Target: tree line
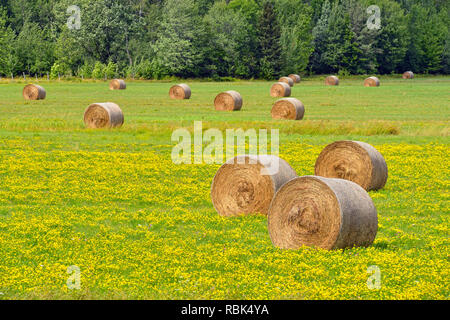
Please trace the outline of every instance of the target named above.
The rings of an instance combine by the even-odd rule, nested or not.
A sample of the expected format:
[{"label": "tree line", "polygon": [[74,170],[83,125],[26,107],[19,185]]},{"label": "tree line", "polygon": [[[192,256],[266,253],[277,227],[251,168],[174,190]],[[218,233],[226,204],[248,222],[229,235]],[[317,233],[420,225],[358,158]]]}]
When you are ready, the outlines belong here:
[{"label": "tree line", "polygon": [[389,74],[411,70],[416,73],[450,73],[450,2],[443,0],[185,0],[1,0],[0,5],[0,74],[5,76],[26,74],[39,76],[48,73],[53,77],[64,75],[91,78],[133,77],[149,79],[159,79],[172,76],[222,79],[227,77],[272,79],[290,73],[313,74]]}]

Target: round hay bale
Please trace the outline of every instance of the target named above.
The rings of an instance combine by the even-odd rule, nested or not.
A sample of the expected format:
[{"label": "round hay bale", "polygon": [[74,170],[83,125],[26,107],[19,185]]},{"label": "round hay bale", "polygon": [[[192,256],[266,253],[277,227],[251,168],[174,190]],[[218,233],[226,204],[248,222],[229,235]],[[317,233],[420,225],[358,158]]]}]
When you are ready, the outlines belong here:
[{"label": "round hay bale", "polygon": [[23,90],[23,96],[25,100],[42,100],[46,98],[46,92],[44,88],[38,85],[30,84],[26,86],[25,86]]},{"label": "round hay bale", "polygon": [[299,120],[303,119],[305,111],[304,106],[302,102],[295,98],[284,98],[279,100],[273,105],[271,113],[273,119],[284,119]]},{"label": "round hay bale", "polygon": [[376,87],[380,86],[380,82],[378,78],[376,77],[369,77],[365,79],[364,84],[365,87]]},{"label": "round hay bale", "polygon": [[122,111],[118,105],[114,103],[110,102],[104,103],[95,103],[90,105],[86,110],[84,116],[84,120],[86,127],[91,128],[108,128],[121,127],[124,122],[124,116]]},{"label": "round hay bale", "polygon": [[110,90],[125,90],[126,88],[126,84],[124,80],[119,79],[115,79],[111,81],[109,85]]},{"label": "round hay bale", "polygon": [[358,141],[337,141],[327,146],[320,154],[315,165],[315,175],[330,178],[339,178],[349,180],[356,183],[366,190],[377,190],[383,188],[387,182],[388,174],[388,169],[385,160],[379,151],[372,146],[366,143]]},{"label": "round hay bale", "polygon": [[337,76],[328,76],[325,80],[325,85],[339,85],[339,80]]},{"label": "round hay bale", "polygon": [[287,83],[283,82],[280,82],[273,84],[271,88],[270,93],[272,97],[289,97],[291,94],[291,88]]},{"label": "round hay bale", "polygon": [[178,84],[180,85],[175,85],[170,88],[169,94],[172,99],[182,100],[185,99],[190,99],[191,95],[191,91],[190,87],[186,84]]},{"label": "round hay bale", "polygon": [[237,111],[241,109],[243,104],[243,100],[240,94],[236,91],[231,90],[233,91],[229,91],[221,93],[215,98],[214,105],[215,105],[215,109],[219,111]]},{"label": "round hay bale", "polygon": [[295,86],[294,85],[294,80],[289,77],[282,77],[277,81],[286,83],[291,87]]},{"label": "round hay bale", "polygon": [[403,73],[402,78],[405,79],[413,79],[414,77],[414,75],[412,71],[407,71]]},{"label": "round hay bale", "polygon": [[290,74],[289,77],[290,78],[295,82],[293,83],[300,83],[301,81],[301,77],[299,75],[295,74]]},{"label": "round hay bale", "polygon": [[268,217],[268,226],[270,237],[274,246],[284,249],[297,249],[303,246],[311,246],[330,250],[372,245],[376,236],[378,225],[377,212],[372,200],[366,191],[356,184],[347,180],[309,176],[296,178],[286,183],[276,194],[270,206]]},{"label": "round hay bale", "polygon": [[298,176],[295,171],[286,161],[278,157],[270,155],[264,155],[262,156],[238,156],[226,162],[217,172],[213,180],[211,188],[211,197],[214,207],[219,214],[226,217],[237,216],[243,214],[261,213],[267,215],[270,203],[277,190],[285,183]]}]

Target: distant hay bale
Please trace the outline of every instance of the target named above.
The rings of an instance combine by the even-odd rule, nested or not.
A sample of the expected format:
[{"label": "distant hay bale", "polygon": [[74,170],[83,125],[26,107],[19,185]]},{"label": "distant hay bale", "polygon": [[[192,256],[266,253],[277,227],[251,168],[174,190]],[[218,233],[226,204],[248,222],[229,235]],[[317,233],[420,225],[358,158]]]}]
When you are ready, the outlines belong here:
[{"label": "distant hay bale", "polygon": [[411,71],[407,71],[403,73],[402,78],[405,79],[413,79],[414,77],[414,73]]},{"label": "distant hay bale", "polygon": [[294,85],[294,80],[289,77],[282,77],[277,81],[286,83],[291,87],[295,86]]},{"label": "distant hay bale", "polygon": [[325,84],[328,85],[339,85],[339,80],[337,76],[328,76],[325,80]]},{"label": "distant hay bale", "polygon": [[349,180],[355,182],[366,190],[377,190],[384,187],[388,178],[388,170],[386,162],[381,153],[372,146],[366,143],[358,141],[337,141],[325,147],[318,157],[315,166],[315,175],[331,178],[339,178]]},{"label": "distant hay bale", "polygon": [[270,155],[264,155],[262,156],[238,156],[226,162],[217,172],[213,180],[211,188],[211,196],[212,202],[217,212],[221,215],[227,217],[259,213],[267,215],[269,207],[275,193],[283,184],[297,176],[295,170],[285,161],[278,157]]},{"label": "distant hay bale", "polygon": [[126,88],[126,84],[124,80],[119,79],[115,79],[111,81],[109,85],[110,90],[125,90]]},{"label": "distant hay bale", "polygon": [[290,78],[295,82],[293,83],[300,83],[301,81],[301,77],[299,75],[295,74],[290,74],[289,77]]},{"label": "distant hay bale", "polygon": [[280,82],[273,84],[271,88],[270,93],[272,97],[289,97],[291,94],[291,88],[287,83],[283,82]]},{"label": "distant hay bale", "polygon": [[380,86],[380,82],[378,78],[373,76],[365,79],[364,84],[365,87],[376,87]]},{"label": "distant hay bale", "polygon": [[270,237],[274,246],[284,249],[297,249],[303,246],[310,246],[327,250],[357,247],[365,247],[371,245],[375,239],[378,227],[377,212],[372,200],[366,191],[351,181],[313,176],[305,176],[293,179],[286,183],[276,194],[270,206],[268,217],[268,226]]},{"label": "distant hay bale", "polygon": [[214,103],[215,107],[216,110],[221,111],[237,111],[241,109],[243,104],[243,100],[240,94],[236,91],[231,90],[231,91],[224,92],[219,94],[215,99]]},{"label": "distant hay bale", "polygon": [[44,100],[46,97],[46,92],[44,88],[38,85],[32,84],[28,84],[30,85],[25,86],[23,90],[23,96],[25,100]]},{"label": "distant hay bale", "polygon": [[179,85],[175,85],[170,88],[169,94],[172,99],[182,100],[185,99],[190,99],[191,95],[191,91],[190,87],[186,84],[177,84]]},{"label": "distant hay bale", "polygon": [[104,103],[95,103],[90,105],[86,110],[84,116],[84,120],[86,127],[91,128],[108,128],[121,127],[124,122],[124,116],[122,111],[118,105],[114,103],[110,102]]},{"label": "distant hay bale", "polygon": [[271,113],[273,119],[283,119],[300,120],[304,118],[305,108],[302,102],[297,99],[293,98],[284,98],[279,100],[273,105]]}]

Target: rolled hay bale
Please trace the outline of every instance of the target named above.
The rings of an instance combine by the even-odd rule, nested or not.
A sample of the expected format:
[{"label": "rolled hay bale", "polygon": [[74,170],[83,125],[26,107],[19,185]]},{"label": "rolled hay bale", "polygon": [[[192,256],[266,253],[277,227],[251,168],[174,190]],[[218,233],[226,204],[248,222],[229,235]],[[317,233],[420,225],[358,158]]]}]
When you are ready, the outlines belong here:
[{"label": "rolled hay bale", "polygon": [[124,122],[124,116],[122,111],[118,105],[114,103],[110,102],[104,103],[95,103],[90,105],[86,110],[84,116],[84,120],[86,127],[91,128],[108,128],[121,127]]},{"label": "rolled hay bale", "polygon": [[216,110],[221,111],[237,111],[241,109],[243,104],[243,100],[240,94],[236,91],[231,90],[231,91],[224,92],[219,94],[215,99],[214,103],[215,107]]},{"label": "rolled hay bale", "polygon": [[268,226],[270,237],[274,246],[284,249],[297,249],[303,246],[312,246],[329,250],[356,247],[365,247],[372,244],[376,236],[378,225],[377,212],[372,200],[366,191],[351,181],[313,176],[305,176],[293,179],[286,183],[276,194],[270,206],[268,217]]},{"label": "rolled hay bale", "polygon": [[291,88],[287,83],[283,82],[280,82],[273,84],[271,88],[270,93],[272,97],[289,97],[291,94]]},{"label": "rolled hay bale", "polygon": [[191,95],[191,91],[190,87],[186,84],[177,84],[179,85],[175,85],[170,88],[169,94],[172,99],[182,100],[185,99],[190,99]]},{"label": "rolled hay bale", "polygon": [[279,100],[274,104],[272,108],[271,113],[273,119],[283,119],[300,120],[304,118],[305,109],[303,103],[299,100],[295,98],[284,98]]},{"label": "rolled hay bale", "polygon": [[380,189],[384,187],[387,181],[388,175],[388,170],[386,162],[381,153],[372,146],[366,143],[358,141],[337,141],[325,147],[318,157],[315,166],[315,175],[330,178],[339,178],[355,182],[367,191]]},{"label": "rolled hay bale", "polygon": [[23,96],[25,100],[42,100],[46,98],[46,92],[44,88],[38,85],[32,84],[28,84],[30,85],[25,86],[23,90]]},{"label": "rolled hay bale", "polygon": [[325,85],[339,85],[339,80],[337,76],[328,76],[325,80]]},{"label": "rolled hay bale", "polygon": [[295,82],[293,83],[300,83],[301,81],[301,77],[299,75],[295,74],[290,74],[289,77],[290,78]]},{"label": "rolled hay bale", "polygon": [[402,78],[405,79],[413,79],[414,77],[414,75],[412,71],[407,71],[403,73]]},{"label": "rolled hay bale", "polygon": [[294,85],[294,80],[289,77],[282,77],[277,81],[286,83],[291,87],[295,86]]},{"label": "rolled hay bale", "polygon": [[373,76],[365,79],[364,84],[365,87],[376,87],[380,86],[380,82],[378,78]]},{"label": "rolled hay bale", "polygon": [[124,80],[119,79],[115,79],[111,81],[109,85],[110,90],[125,90],[126,88],[126,84]]},{"label": "rolled hay bale", "polygon": [[256,213],[260,213],[267,215],[270,204],[276,192],[283,184],[297,176],[295,170],[285,161],[278,157],[270,155],[264,155],[260,156],[238,156],[226,162],[217,172],[213,180],[211,188],[211,197],[215,210],[222,216],[228,217],[237,216],[242,214],[246,215]]}]

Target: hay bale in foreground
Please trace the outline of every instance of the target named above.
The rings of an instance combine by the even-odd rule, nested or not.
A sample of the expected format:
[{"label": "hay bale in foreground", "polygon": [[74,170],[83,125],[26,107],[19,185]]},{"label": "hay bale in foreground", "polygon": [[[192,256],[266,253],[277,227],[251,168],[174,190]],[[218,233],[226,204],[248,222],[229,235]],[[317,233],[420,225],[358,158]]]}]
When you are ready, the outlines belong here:
[{"label": "hay bale in foreground", "polygon": [[126,84],[124,80],[118,79],[114,79],[110,82],[109,86],[110,90],[125,90],[126,88]]},{"label": "hay bale in foreground", "polygon": [[380,86],[380,82],[378,78],[373,76],[365,79],[364,84],[365,87],[376,87]]},{"label": "hay bale in foreground", "polygon": [[301,81],[301,77],[299,75],[295,74],[290,74],[289,77],[290,78],[295,82],[293,83],[300,83]]},{"label": "hay bale in foreground", "polygon": [[46,98],[46,92],[44,88],[38,85],[32,84],[28,84],[30,85],[25,86],[23,90],[23,96],[25,100],[42,100]]},{"label": "hay bale in foreground", "polygon": [[294,83],[293,79],[292,79],[289,77],[282,77],[277,81],[286,83],[291,87],[295,86],[294,85]]},{"label": "hay bale in foreground", "polygon": [[328,76],[325,80],[325,85],[339,85],[339,80],[337,76]]},{"label": "hay bale in foreground", "polygon": [[414,75],[412,71],[407,71],[403,73],[402,78],[405,79],[413,79],[414,77]]},{"label": "hay bale in foreground", "polygon": [[224,92],[219,94],[215,99],[214,103],[215,107],[216,110],[221,111],[237,111],[241,109],[243,105],[243,100],[240,94],[236,91],[231,90],[231,91]]},{"label": "hay bale in foreground", "polygon": [[121,127],[124,122],[124,116],[122,111],[118,105],[114,103],[110,102],[104,103],[95,103],[90,105],[86,110],[84,116],[84,120],[86,127],[91,128],[108,128]]},{"label": "hay bale in foreground", "polygon": [[172,99],[182,100],[185,99],[190,99],[191,95],[191,91],[190,87],[186,84],[177,84],[179,85],[175,85],[170,88],[169,94]]},{"label": "hay bale in foreground", "polygon": [[273,84],[271,88],[270,93],[272,97],[289,97],[291,94],[291,88],[287,83],[283,82],[280,82]]},{"label": "hay bale in foreground", "polygon": [[339,178],[349,180],[356,183],[366,190],[377,190],[383,188],[387,182],[388,174],[388,169],[385,160],[379,151],[372,146],[366,143],[357,141],[337,141],[327,146],[320,154],[315,165],[315,175],[330,178]]},{"label": "hay bale in foreground", "polygon": [[297,249],[303,246],[312,246],[329,250],[356,247],[371,245],[375,239],[378,227],[377,212],[372,200],[365,190],[351,181],[313,176],[306,176],[293,179],[286,183],[276,194],[270,206],[268,217],[268,228],[273,245],[283,249]]},{"label": "hay bale in foreground", "polygon": [[277,101],[273,106],[271,112],[272,118],[277,119],[284,119],[299,120],[303,119],[305,111],[303,103],[299,100],[295,98],[284,98]]},{"label": "hay bale in foreground", "polygon": [[217,212],[221,215],[226,217],[237,216],[241,214],[246,214],[261,213],[267,215],[270,204],[277,190],[285,183],[291,179],[297,177],[295,170],[285,161],[278,157],[270,155],[264,155],[262,156],[238,156],[226,162],[217,172],[213,180],[211,190],[211,196],[212,202]]}]

